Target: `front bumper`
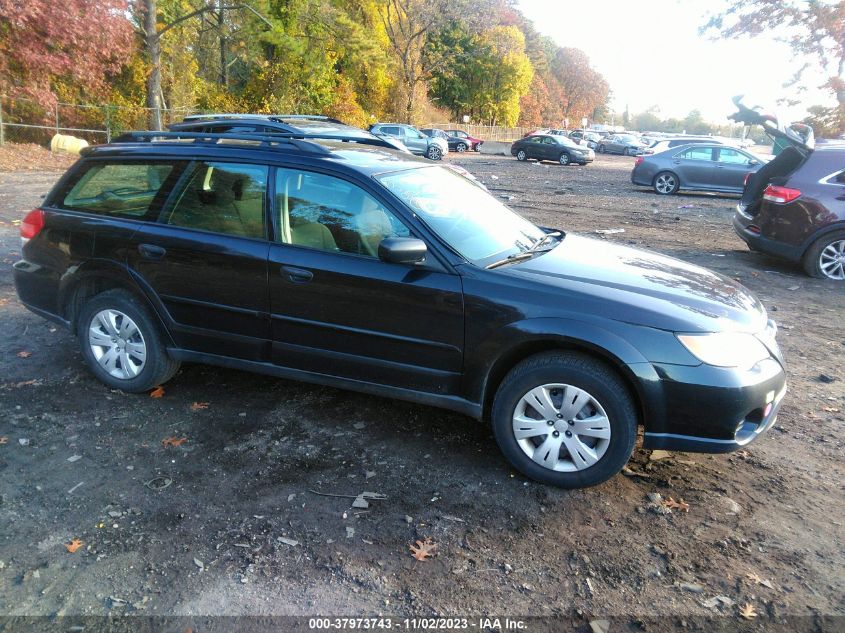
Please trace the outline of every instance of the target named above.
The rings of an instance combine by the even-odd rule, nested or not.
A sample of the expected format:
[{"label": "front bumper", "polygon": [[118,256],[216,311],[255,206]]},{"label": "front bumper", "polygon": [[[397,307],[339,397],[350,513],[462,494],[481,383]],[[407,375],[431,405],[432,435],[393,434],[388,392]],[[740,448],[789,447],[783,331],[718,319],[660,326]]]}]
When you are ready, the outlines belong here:
[{"label": "front bumper", "polygon": [[662,428],[652,428],[646,419],[643,448],[693,452],[716,453],[731,452],[749,444],[773,426],[786,392],[785,370],[779,361],[770,356],[749,370],[721,368],[704,364],[694,367],[660,364],[654,366],[660,379],[665,410]]}]

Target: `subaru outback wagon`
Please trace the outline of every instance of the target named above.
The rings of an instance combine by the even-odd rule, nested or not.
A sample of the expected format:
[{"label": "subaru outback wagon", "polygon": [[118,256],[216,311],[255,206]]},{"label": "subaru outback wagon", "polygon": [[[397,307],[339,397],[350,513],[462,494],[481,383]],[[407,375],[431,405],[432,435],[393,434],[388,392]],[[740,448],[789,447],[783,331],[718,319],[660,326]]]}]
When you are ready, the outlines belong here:
[{"label": "subaru outback wagon", "polygon": [[22,259],[13,265],[20,300],[33,312],[66,326],[77,336],[87,367],[107,386],[140,393],[171,379],[181,362],[202,362],[434,405],[490,421],[499,447],[515,468],[536,480],[568,488],[597,484],[617,473],[631,456],[639,426],[644,427],[644,447],[722,453],[746,445],[772,426],[786,389],[783,360],[775,340],[775,328],[759,301],[731,279],[671,258],[533,225],[468,179],[445,168],[380,145],[380,139],[345,142],[298,136],[138,133],[124,142],[90,148],[21,224]]}]

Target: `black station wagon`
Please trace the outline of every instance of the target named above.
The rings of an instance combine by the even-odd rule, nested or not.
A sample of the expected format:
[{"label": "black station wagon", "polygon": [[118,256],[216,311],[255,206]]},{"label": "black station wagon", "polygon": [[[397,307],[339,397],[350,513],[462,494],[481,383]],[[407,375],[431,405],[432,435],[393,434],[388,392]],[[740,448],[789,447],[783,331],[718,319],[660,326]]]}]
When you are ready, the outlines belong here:
[{"label": "black station wagon", "polygon": [[149,390],[172,377],[182,361],[208,363],[393,397],[454,410],[491,423],[498,446],[516,469],[539,481],[565,487],[591,486],[609,478],[626,465],[642,425],[645,447],[722,453],[744,446],[772,426],[786,389],[783,360],[775,340],[775,328],[759,301],[734,281],[679,260],[537,226],[516,214],[474,182],[446,168],[394,151],[379,139],[328,140],[309,136],[137,133],[120,142],[89,149],[21,225],[22,259],[14,265],[16,289],[27,308],[75,332],[90,370],[106,385],[134,393]]}]

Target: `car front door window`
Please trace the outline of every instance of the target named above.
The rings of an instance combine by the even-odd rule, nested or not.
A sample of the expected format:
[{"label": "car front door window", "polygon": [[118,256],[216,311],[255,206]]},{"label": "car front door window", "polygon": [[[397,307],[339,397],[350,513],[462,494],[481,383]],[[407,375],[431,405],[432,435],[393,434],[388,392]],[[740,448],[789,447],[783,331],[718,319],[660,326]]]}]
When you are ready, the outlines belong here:
[{"label": "car front door window", "polygon": [[326,251],[346,253],[378,258],[378,244],[386,237],[406,237],[410,234],[408,228],[392,213],[374,198],[352,183],[329,175],[312,172],[280,168],[276,170],[275,189],[276,239],[283,243]]}]

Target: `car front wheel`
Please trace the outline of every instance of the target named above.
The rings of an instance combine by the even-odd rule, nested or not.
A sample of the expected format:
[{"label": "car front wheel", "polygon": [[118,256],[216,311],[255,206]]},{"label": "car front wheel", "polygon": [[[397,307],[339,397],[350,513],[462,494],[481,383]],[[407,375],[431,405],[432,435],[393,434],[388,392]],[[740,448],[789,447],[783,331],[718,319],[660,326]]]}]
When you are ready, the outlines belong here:
[{"label": "car front wheel", "polygon": [[569,165],[571,161],[570,155],[566,152],[562,152],[560,156],[559,157],[559,163],[562,165]]},{"label": "car front wheel", "polygon": [[606,149],[605,145],[601,144],[599,144],[597,148],[597,151],[602,154],[605,153]]},{"label": "car front wheel", "polygon": [[523,150],[519,150],[516,155],[516,157],[519,161],[523,161],[527,160],[527,153]]},{"label": "car front wheel", "polygon": [[824,236],[815,242],[807,251],[803,259],[803,265],[806,273],[813,277],[841,281],[845,281],[845,232],[840,231]]},{"label": "car front wheel", "polygon": [[96,295],[83,306],[77,321],[77,334],[83,356],[90,369],[100,381],[111,387],[134,393],[144,392],[167,381],[176,373],[180,364],[168,357],[160,331],[153,318],[131,293],[119,288]]},{"label": "car front wheel", "polygon": [[466,151],[467,149],[467,145],[463,143],[459,143],[456,148],[456,152],[462,153]]},{"label": "car front wheel", "polygon": [[635,404],[625,384],[612,368],[585,354],[569,352],[551,352],[530,357],[513,368],[500,385],[495,398],[492,414],[494,435],[501,450],[512,465],[525,475],[540,482],[564,488],[580,488],[602,483],[619,472],[630,458],[636,438],[637,417]]},{"label": "car front wheel", "polygon": [[440,148],[434,145],[432,145],[427,148],[426,156],[428,159],[437,161],[442,159],[442,152]]},{"label": "car front wheel", "polygon": [[665,171],[657,174],[654,179],[653,186],[655,192],[661,195],[670,195],[676,193],[679,188],[679,181],[677,176],[671,172]]}]

